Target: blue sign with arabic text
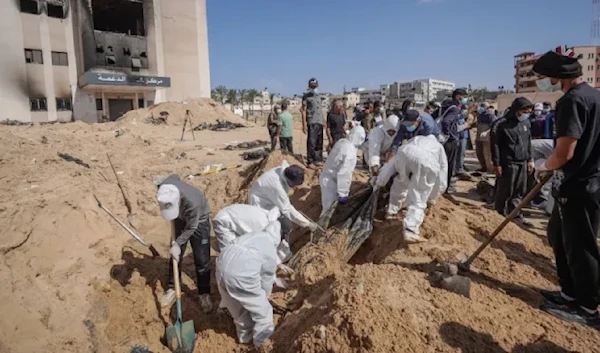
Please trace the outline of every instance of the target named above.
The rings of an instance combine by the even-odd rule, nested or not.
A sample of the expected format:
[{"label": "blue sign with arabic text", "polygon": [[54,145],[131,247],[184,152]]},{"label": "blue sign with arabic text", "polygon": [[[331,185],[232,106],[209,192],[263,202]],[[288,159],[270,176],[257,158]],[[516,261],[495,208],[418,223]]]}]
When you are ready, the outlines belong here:
[{"label": "blue sign with arabic text", "polygon": [[85,72],[83,80],[83,86],[90,85],[108,85],[131,86],[158,87],[170,87],[170,77],[148,76],[137,76],[120,73],[103,73]]}]

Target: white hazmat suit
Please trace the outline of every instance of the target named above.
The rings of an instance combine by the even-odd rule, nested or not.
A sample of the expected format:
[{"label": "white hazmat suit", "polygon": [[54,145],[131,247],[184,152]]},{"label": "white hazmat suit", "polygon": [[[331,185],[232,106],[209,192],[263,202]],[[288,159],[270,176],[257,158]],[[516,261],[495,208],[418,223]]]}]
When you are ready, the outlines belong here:
[{"label": "white hazmat suit", "polygon": [[[395,115],[391,115],[385,119],[384,124],[372,129],[368,136],[367,142],[365,143],[367,148],[365,152],[368,157],[367,162],[370,169],[375,166],[379,167],[381,164],[381,156],[387,153],[391,148],[395,137],[399,128],[399,118]],[[388,134],[388,130],[393,130],[394,132],[392,135]]]},{"label": "white hazmat suit", "polygon": [[246,234],[239,237],[226,247],[218,257],[216,263],[216,277],[222,302],[233,318],[239,342],[244,343],[253,342],[255,346],[260,347],[263,343],[274,331],[273,310],[269,300],[275,278],[275,273],[277,265],[277,256],[276,249],[280,241],[280,223],[276,221],[269,224],[263,231]]},{"label": "white hazmat suit", "polygon": [[[257,206],[265,210],[270,210],[276,207],[279,209],[283,217],[292,222],[302,227],[307,227],[314,231],[314,226],[312,222],[302,215],[291,203],[288,194],[290,188],[284,174],[284,170],[289,166],[288,162],[284,160],[281,165],[266,172],[261,175],[249,191],[248,199],[250,205]],[[291,226],[286,225],[281,219],[283,229],[285,234],[289,233]]]},{"label": "white hazmat suit", "polygon": [[423,221],[428,202],[435,202],[446,189],[448,168],[447,158],[443,147],[434,135],[418,136],[411,139],[405,144],[399,147],[398,152],[390,162],[383,167],[375,185],[379,187],[385,186],[394,175],[398,173],[393,182],[390,192],[390,196],[387,215],[397,215],[401,209],[402,205],[406,200],[408,206],[407,213],[403,220],[404,230],[404,237],[407,242],[418,242],[423,240],[419,237],[419,229]]},{"label": "white hazmat suit", "polygon": [[323,170],[320,175],[319,180],[321,189],[322,207],[322,212],[326,212],[339,197],[348,197],[352,180],[352,175],[357,162],[357,151],[365,139],[366,134],[363,126],[356,126],[350,132],[347,137],[340,140],[336,143],[330,152]]},{"label": "white hazmat suit", "polygon": [[[234,204],[221,209],[213,219],[213,227],[219,246],[219,252],[223,252],[226,246],[230,244],[238,237],[249,233],[258,232],[264,229],[270,223],[277,220],[277,218],[273,219],[274,211],[279,218],[279,210],[275,208],[269,211],[263,209],[259,207],[245,204]],[[291,257],[291,253],[288,242],[283,239],[278,247],[278,253],[279,263],[284,263]]]}]

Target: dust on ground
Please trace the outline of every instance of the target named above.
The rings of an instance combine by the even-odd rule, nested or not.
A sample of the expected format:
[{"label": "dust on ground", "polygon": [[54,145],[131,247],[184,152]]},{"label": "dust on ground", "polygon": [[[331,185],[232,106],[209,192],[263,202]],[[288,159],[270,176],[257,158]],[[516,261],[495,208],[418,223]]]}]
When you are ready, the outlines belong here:
[{"label": "dust on ground", "polygon": [[[156,190],[153,179],[175,173],[185,178],[208,165],[243,164],[240,168],[186,180],[205,191],[214,216],[225,205],[245,201],[248,186],[265,170],[280,164],[283,159],[303,166],[302,159],[277,152],[261,164],[243,163],[237,151],[224,151],[225,143],[268,138],[265,127],[253,126],[226,132],[201,131],[180,141],[181,124],[154,125],[142,123],[143,113],[138,111],[116,123],[88,125],[82,123],[42,126],[0,126],[0,217],[0,304],[0,352],[130,352],[133,347],[142,345],[154,352],[168,352],[163,340],[164,330],[175,318],[174,308],[163,311],[157,303],[167,279],[169,224],[161,219],[154,199]],[[441,198],[429,212],[421,231],[428,243],[407,246],[401,241],[401,220],[383,221],[383,214],[377,213],[374,232],[348,264],[339,263],[320,272],[306,265],[288,291],[275,291],[273,301],[293,311],[276,317],[277,330],[263,351],[271,352],[598,352],[600,333],[584,326],[566,323],[536,309],[542,301],[536,290],[557,288],[552,254],[544,233],[544,221],[537,221],[534,230],[525,230],[511,223],[474,264],[471,300],[432,286],[427,278],[433,262],[452,259],[460,252],[471,253],[502,219],[473,200],[473,183],[462,182],[456,204]],[[184,320],[193,320],[197,331],[197,352],[248,352],[253,348],[236,343],[232,320],[215,312],[203,315],[197,303],[193,260],[189,252],[183,262]],[[96,205],[94,194],[119,218],[126,221],[127,211],[105,154],[109,152],[139,219],[138,234],[155,245],[164,257],[152,258],[148,249],[137,243]],[[314,220],[321,214],[317,171],[309,171],[303,186],[292,195],[293,204]],[[306,231],[294,229],[295,250],[309,240]],[[56,153],[67,153],[89,164],[90,169],[62,159]],[[297,129],[294,143],[297,151],[304,152],[304,137]],[[353,190],[362,186],[366,177],[357,171]],[[212,297],[215,304],[220,298],[213,280]]]}]

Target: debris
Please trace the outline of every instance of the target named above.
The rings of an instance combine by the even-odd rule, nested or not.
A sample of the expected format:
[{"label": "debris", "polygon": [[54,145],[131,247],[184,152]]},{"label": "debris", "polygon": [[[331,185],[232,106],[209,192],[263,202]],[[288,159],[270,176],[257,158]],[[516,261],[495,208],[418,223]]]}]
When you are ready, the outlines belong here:
[{"label": "debris", "polygon": [[268,141],[258,140],[253,140],[255,141],[250,141],[234,144],[228,144],[225,149],[226,150],[246,149],[250,149],[259,147],[263,147],[268,145]]},{"label": "debris", "polygon": [[28,126],[33,124],[30,122],[22,122],[22,121],[6,119],[1,121],[0,122],[1,125],[18,126]]},{"label": "debris", "polygon": [[115,133],[115,137],[117,137],[121,136],[125,134],[125,130],[121,129],[119,129],[114,132]]},{"label": "debris", "polygon": [[242,124],[238,123],[231,122],[227,120],[223,120],[217,119],[217,124],[205,123],[201,123],[194,128],[194,130],[199,131],[205,130],[218,131],[227,131],[239,128],[245,128],[246,126]]},{"label": "debris", "polygon": [[269,155],[270,151],[270,149],[266,148],[264,149],[242,153],[241,156],[244,160],[255,160],[263,158]]},{"label": "debris", "polygon": [[47,144],[48,142],[48,140],[46,136],[42,136],[41,139],[41,143],[43,144]]},{"label": "debris", "polygon": [[63,159],[69,162],[73,162],[86,168],[90,168],[90,166],[86,163],[84,162],[80,159],[72,156],[68,154],[62,153],[58,153],[58,156]]}]

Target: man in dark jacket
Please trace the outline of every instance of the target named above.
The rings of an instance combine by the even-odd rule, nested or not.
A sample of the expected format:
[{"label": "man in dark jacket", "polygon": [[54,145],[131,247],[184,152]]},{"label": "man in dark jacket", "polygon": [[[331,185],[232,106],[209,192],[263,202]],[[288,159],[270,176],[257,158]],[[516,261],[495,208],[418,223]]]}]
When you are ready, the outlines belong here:
[{"label": "man in dark jacket", "polygon": [[400,146],[406,141],[416,136],[426,136],[432,134],[437,137],[439,134],[439,129],[429,114],[425,113],[421,114],[416,110],[410,109],[403,113],[404,118],[401,123],[397,134],[394,139],[390,153],[395,154],[399,146]]},{"label": "man in dark jacket", "polygon": [[463,89],[456,89],[452,94],[452,98],[444,101],[441,106],[433,115],[436,122],[440,125],[441,129],[440,137],[438,139],[444,146],[446,152],[448,163],[448,186],[447,193],[455,192],[456,190],[454,175],[457,169],[460,152],[460,139],[462,132],[470,127],[469,123],[460,124],[459,121],[461,117],[461,106],[468,103],[468,93]]},{"label": "man in dark jacket", "polygon": [[[515,209],[527,192],[527,175],[533,171],[530,116],[533,108],[533,104],[528,99],[521,97],[514,100],[508,112],[495,124],[492,139],[492,161],[497,177],[495,208],[501,215],[507,215]],[[532,225],[520,215],[515,220],[525,225]]]},{"label": "man in dark jacket", "polygon": [[486,172],[491,173],[493,169],[493,166],[491,162],[491,151],[490,132],[492,123],[497,120],[495,113],[495,108],[483,102],[478,109],[479,115],[477,119],[476,154],[481,167],[480,172]]},{"label": "man in dark jacket", "polygon": [[[195,187],[181,181],[178,175],[171,175],[161,183],[158,190],[157,197],[162,217],[168,221],[172,221],[172,228],[174,240],[170,250],[171,257],[181,263],[188,241],[191,245],[195,264],[200,305],[204,311],[210,311],[212,307],[210,296],[210,246],[209,242],[210,232],[210,223],[209,218],[210,208],[203,192]],[[168,289],[160,300],[161,306],[166,307],[171,305],[175,300],[174,282],[172,262],[170,262],[168,281]],[[179,267],[180,273],[181,277],[181,267]]]}]

